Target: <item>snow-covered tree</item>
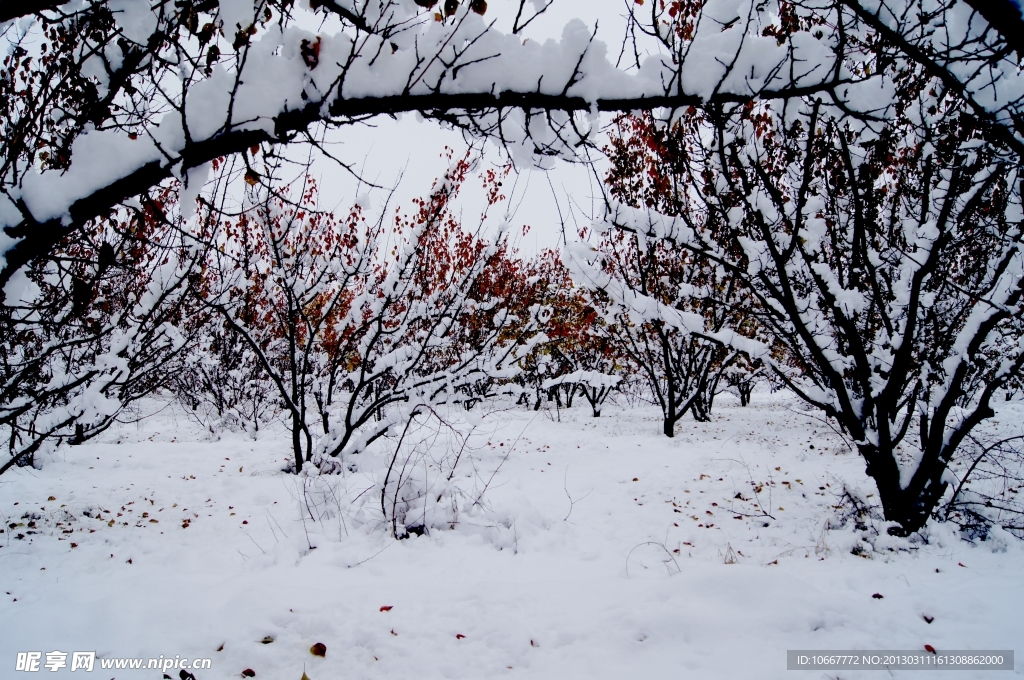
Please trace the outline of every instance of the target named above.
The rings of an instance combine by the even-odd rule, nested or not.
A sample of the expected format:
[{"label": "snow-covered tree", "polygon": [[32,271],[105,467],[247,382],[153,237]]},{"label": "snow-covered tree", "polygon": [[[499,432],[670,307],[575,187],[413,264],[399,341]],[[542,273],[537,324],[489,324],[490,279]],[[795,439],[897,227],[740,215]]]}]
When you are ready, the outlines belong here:
[{"label": "snow-covered tree", "polygon": [[[707,421],[725,375],[758,362],[748,351],[763,352],[764,348],[755,339],[758,328],[748,313],[751,297],[737,277],[702,253],[663,239],[648,239],[645,231],[598,229],[596,246],[574,248],[578,279],[608,301],[606,326],[618,349],[637,369],[663,414],[663,432],[674,437],[676,424],[689,412],[697,421]],[[605,178],[607,199],[615,204],[650,210],[662,215],[678,215],[687,211],[686,183],[692,179],[680,170],[676,138],[650,116],[632,117],[618,118],[607,153],[612,164]]]},{"label": "snow-covered tree", "polygon": [[191,186],[204,182],[211,161],[258,145],[319,144],[325,127],[342,128],[380,116],[411,112],[499,142],[520,161],[573,153],[593,140],[599,112],[725,104],[817,94],[837,107],[882,119],[893,113],[892,89],[882,70],[859,67],[869,62],[912,61],[936,75],[943,87],[957,93],[1003,144],[1020,154],[1024,139],[1017,122],[1023,96],[1014,51],[1016,21],[1005,23],[1008,0],[999,0],[1000,15],[980,0],[897,0],[881,3],[858,0],[622,2],[628,17],[615,57],[582,21],[567,24],[560,40],[533,41],[528,32],[547,19],[548,2],[522,0],[500,8],[499,3],[413,0],[5,0],[0,7],[0,27],[8,48],[0,79],[0,224],[2,228],[0,286],[19,268],[54,248],[61,238],[127,200],[177,176]]},{"label": "snow-covered tree", "polygon": [[[613,36],[614,53],[581,21],[569,23],[558,40],[533,40],[530,32],[551,16],[544,1],[498,2],[401,0],[0,0],[0,30],[7,48],[0,76],[0,281],[6,315],[23,300],[25,275],[90,225],[178,182],[186,189],[180,205],[189,207],[219,157],[250,165],[251,150],[287,155],[281,148],[303,143],[320,154],[328,137],[377,117],[408,112],[498,143],[517,162],[549,166],[552,155],[570,158],[596,143],[601,111],[656,110],[667,120],[692,110],[733,120],[738,110],[771,111],[787,125],[807,116],[807,102],[819,102],[821,119],[857,121],[876,135],[888,124],[926,136],[927,116],[906,116],[906,83],[894,74],[918,71],[929,74],[937,98],[953,97],[973,122],[973,141],[1014,167],[1024,148],[1024,78],[1019,69],[1020,19],[1007,0],[887,0],[797,0],[793,2],[716,0],[623,1],[624,34]],[[247,167],[246,181],[264,182],[255,168]],[[708,149],[718,144],[713,135],[700,140]]]},{"label": "snow-covered tree", "polygon": [[550,358],[549,365],[554,369],[541,377],[540,388],[552,392],[559,399],[559,389],[564,393],[567,406],[571,407],[576,394],[581,393],[590,405],[594,417],[600,417],[603,404],[623,380],[623,374],[635,368],[617,345],[607,314],[607,300],[573,281],[569,268],[564,265],[560,254],[548,250],[539,257],[536,276],[541,283],[543,304],[551,311],[543,326],[547,341],[536,348]]},{"label": "snow-covered tree", "polygon": [[[284,410],[291,434],[295,471],[316,457],[322,469],[334,469],[334,457],[358,452],[408,418],[421,406],[481,398],[477,383],[491,384],[513,377],[519,351],[526,351],[536,333],[535,308],[523,308],[518,316],[502,302],[511,296],[517,261],[509,257],[503,235],[496,244],[464,229],[451,205],[474,166],[469,154],[452,159],[450,169],[426,198],[418,199],[412,215],[396,214],[394,224],[387,224],[386,207],[373,222],[363,216],[368,203],[359,199],[343,219],[317,207],[317,183],[306,177],[296,199],[257,190],[251,195],[257,199],[234,220],[208,219],[210,246],[199,297],[257,359]],[[488,209],[504,198],[495,172],[484,173]]]},{"label": "snow-covered tree", "polygon": [[652,398],[662,409],[664,435],[674,437],[676,424],[689,412],[697,421],[708,421],[723,376],[743,355],[745,348],[737,330],[749,325],[745,316],[745,291],[735,278],[719,270],[714,263],[700,254],[663,240],[647,239],[646,233],[629,233],[624,230],[610,230],[603,235],[596,253],[581,252],[577,264],[580,269],[579,278],[608,297],[610,309],[607,326],[618,350],[624,354],[642,375]]},{"label": "snow-covered tree", "polygon": [[[516,376],[518,360],[541,338],[538,327],[539,305],[512,309],[507,303],[519,264],[509,257],[506,233],[502,232],[494,241],[466,229],[454,212],[453,200],[473,167],[468,155],[455,159],[444,177],[436,182],[429,196],[416,201],[417,208],[411,216],[396,215],[391,244],[377,264],[373,281],[349,312],[355,324],[352,361],[333,382],[334,394],[327,394],[323,416],[327,433],[320,446],[322,469],[332,469],[343,456],[362,451],[367,445],[417,414],[420,406],[476,401],[487,392],[487,386],[504,383]],[[486,172],[487,210],[504,198],[496,177]]]},{"label": "snow-covered tree", "polygon": [[0,434],[6,442],[6,454],[0,461],[0,474],[16,465],[27,465],[62,440],[76,445],[108,429],[133,403],[171,385],[177,367],[194,344],[185,327],[194,307],[188,293],[189,282],[202,260],[202,249],[196,249],[177,212],[174,192],[166,190],[146,198],[142,204],[115,213],[67,237],[45,257],[36,258],[13,282],[16,291],[0,309]]},{"label": "snow-covered tree", "polygon": [[989,401],[1024,366],[1022,302],[1024,291],[1020,162],[1010,145],[991,140],[991,125],[975,116],[969,103],[927,70],[903,61],[884,64],[899,105],[886,121],[862,120],[815,97],[787,101],[782,108],[764,102],[689,111],[671,126],[684,210],[673,216],[616,204],[608,219],[627,231],[705,256],[742,283],[758,303],[750,311],[787,355],[787,362],[774,361],[775,373],[796,393],[834,419],[856,444],[877,487],[886,518],[902,533],[921,529],[947,489],[946,469],[961,442],[993,412]]},{"label": "snow-covered tree", "polygon": [[305,176],[294,200],[256,190],[249,199],[254,201],[234,220],[218,220],[215,214],[204,216],[211,247],[198,294],[202,304],[214,314],[211,324],[226,325],[229,335],[242,342],[246,353],[255,357],[262,376],[271,384],[289,422],[296,471],[313,455],[314,434],[309,419],[323,390],[319,385],[321,377],[333,378],[327,364],[348,359],[340,356],[354,320],[350,318],[357,300],[367,291],[376,263],[380,225],[368,225],[362,217],[362,206],[357,202],[343,220],[317,206],[317,183]]}]

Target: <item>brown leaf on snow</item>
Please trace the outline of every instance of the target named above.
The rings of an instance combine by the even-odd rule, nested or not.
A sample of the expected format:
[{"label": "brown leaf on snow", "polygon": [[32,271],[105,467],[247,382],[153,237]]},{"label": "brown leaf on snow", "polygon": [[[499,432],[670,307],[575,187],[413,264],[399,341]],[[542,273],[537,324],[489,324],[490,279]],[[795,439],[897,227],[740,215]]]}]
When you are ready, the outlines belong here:
[{"label": "brown leaf on snow", "polygon": [[464,639],[466,636],[462,634],[456,634],[456,639]]},{"label": "brown leaf on snow", "polygon": [[260,642],[265,645],[268,644],[275,642],[273,637],[268,635],[263,638]]},{"label": "brown leaf on snow", "polygon": [[327,649],[325,644],[317,641],[310,649],[310,653],[315,656],[321,657],[325,657]]},{"label": "brown leaf on snow", "polygon": [[384,605],[386,606],[381,606],[379,611],[381,612],[385,612],[389,611],[394,607],[390,605]]},{"label": "brown leaf on snow", "polygon": [[871,597],[875,599],[883,599],[884,596],[879,593],[874,593]]},{"label": "brown leaf on snow", "polygon": [[241,676],[244,677],[248,678],[255,677],[256,675],[255,671],[247,668],[241,672]]},{"label": "brown leaf on snow", "polygon": [[934,621],[934,617],[926,614],[922,614],[922,618],[926,623],[930,624]]}]

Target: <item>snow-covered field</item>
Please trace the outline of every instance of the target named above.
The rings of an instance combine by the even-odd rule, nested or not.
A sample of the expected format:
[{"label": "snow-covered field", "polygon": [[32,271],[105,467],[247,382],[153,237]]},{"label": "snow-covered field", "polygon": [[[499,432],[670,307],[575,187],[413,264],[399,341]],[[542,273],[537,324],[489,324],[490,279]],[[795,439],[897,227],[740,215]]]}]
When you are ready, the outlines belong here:
[{"label": "snow-covered field", "polygon": [[[33,676],[12,671],[18,651],[96,651],[100,657],[211,657],[213,669],[195,672],[197,680],[237,677],[246,669],[275,680],[362,678],[825,678],[837,673],[786,671],[787,649],[1015,649],[1024,652],[1024,549],[1012,538],[971,545],[940,524],[912,543],[840,523],[843,484],[871,494],[861,462],[826,425],[783,396],[763,394],[747,409],[723,397],[710,424],[684,420],[674,441],[661,436],[657,411],[608,407],[598,420],[585,409],[533,411],[520,407],[469,417],[475,427],[449,485],[434,464],[451,460],[451,441],[420,438],[422,478],[449,505],[427,510],[455,522],[396,542],[381,520],[379,489],[388,441],[343,475],[298,477],[281,472],[289,449],[283,434],[210,436],[171,406],[141,423],[110,432],[99,442],[62,450],[40,470],[16,469],[0,478],[0,622],[0,678]],[[837,677],[928,677],[935,672],[843,672]],[[99,671],[84,677],[161,678],[158,671]],[[1014,672],[943,672],[939,678],[1020,676],[1024,663]],[[309,653],[318,641],[328,649],[323,659]],[[46,677],[78,676],[42,669]]]}]

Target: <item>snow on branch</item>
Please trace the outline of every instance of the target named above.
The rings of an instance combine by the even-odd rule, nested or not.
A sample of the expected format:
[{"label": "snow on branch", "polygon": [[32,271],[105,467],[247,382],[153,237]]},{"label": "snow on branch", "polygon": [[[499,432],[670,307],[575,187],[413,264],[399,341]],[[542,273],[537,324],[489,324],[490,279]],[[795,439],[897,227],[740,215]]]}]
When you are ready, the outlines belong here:
[{"label": "snow on branch", "polygon": [[[314,8],[337,17],[318,34],[304,29],[309,11],[271,0],[152,2],[144,0],[112,0],[68,5],[67,12],[47,14],[5,37],[12,46],[4,77],[10,86],[24,77],[34,86],[10,92],[0,216],[4,233],[2,285],[20,265],[48,250],[66,233],[149,188],[222,156],[241,152],[257,144],[302,141],[315,123],[347,124],[378,116],[413,112],[497,141],[517,160],[532,162],[552,155],[569,157],[594,134],[598,111],[685,107],[715,101],[743,101],[753,96],[795,96],[854,81],[835,67],[831,35],[803,36],[792,45],[764,32],[772,18],[748,6],[746,27],[723,31],[709,24],[692,34],[686,71],[671,56],[655,54],[629,70],[617,67],[591,29],[578,20],[567,24],[560,39],[541,42],[501,31],[468,2],[442,17],[407,0],[313,3]],[[706,13],[725,12],[727,3],[707,3]],[[65,84],[57,75],[70,66],[74,77]],[[40,108],[47,101],[53,115]]]}]

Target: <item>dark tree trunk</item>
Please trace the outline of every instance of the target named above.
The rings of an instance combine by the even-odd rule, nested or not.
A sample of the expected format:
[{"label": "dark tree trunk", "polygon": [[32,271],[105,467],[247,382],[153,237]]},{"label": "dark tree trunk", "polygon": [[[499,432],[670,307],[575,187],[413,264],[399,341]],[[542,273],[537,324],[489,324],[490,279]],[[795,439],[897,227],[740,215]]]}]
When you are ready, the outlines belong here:
[{"label": "dark tree trunk", "polygon": [[874,446],[869,445],[858,447],[859,451],[867,462],[866,474],[874,480],[882,506],[884,518],[888,521],[899,523],[899,527],[890,528],[890,534],[907,536],[923,528],[946,488],[945,483],[931,484],[925,493],[919,493],[911,486],[905,489],[901,486],[900,470],[895,457],[889,453],[883,452]]},{"label": "dark tree trunk", "polygon": [[304,458],[301,443],[301,426],[298,413],[293,410],[292,417],[292,441],[293,451],[295,458],[295,474],[301,473]]},{"label": "dark tree trunk", "polygon": [[753,386],[750,384],[741,382],[737,387],[742,407],[747,407],[750,403],[751,395]]},{"label": "dark tree trunk", "polygon": [[663,426],[663,431],[666,436],[670,438],[674,438],[675,430],[675,425],[676,419],[674,415],[674,409],[670,409],[670,412],[665,414]]}]

